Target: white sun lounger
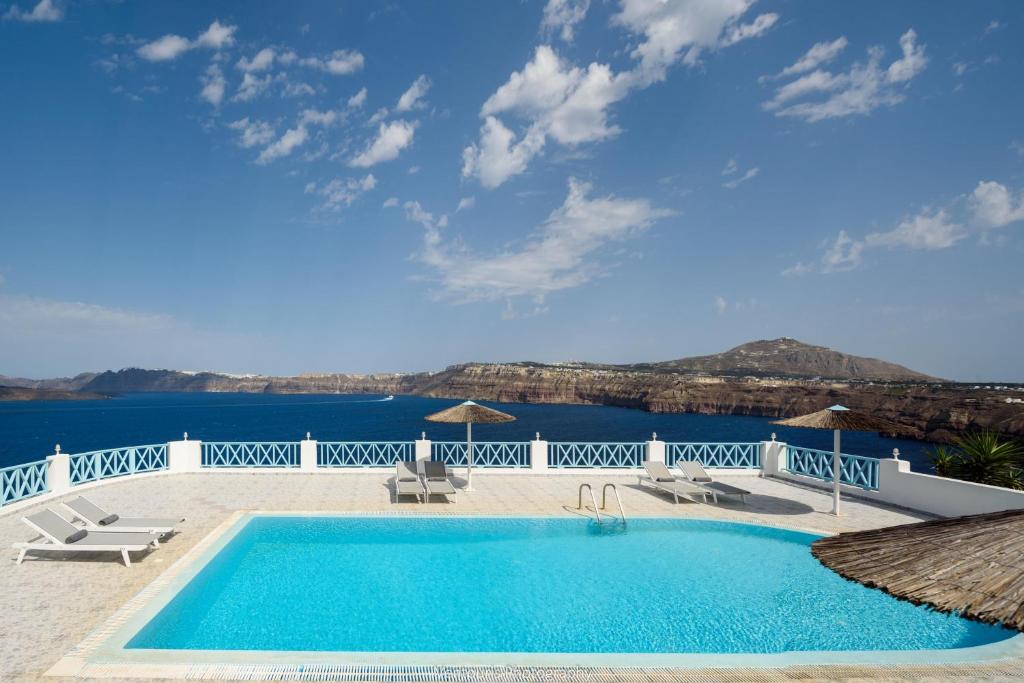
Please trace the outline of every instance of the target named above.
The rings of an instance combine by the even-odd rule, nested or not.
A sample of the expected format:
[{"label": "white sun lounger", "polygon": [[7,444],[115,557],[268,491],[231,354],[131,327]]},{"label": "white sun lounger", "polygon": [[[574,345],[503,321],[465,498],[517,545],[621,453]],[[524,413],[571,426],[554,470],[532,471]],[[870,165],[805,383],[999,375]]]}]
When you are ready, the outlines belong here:
[{"label": "white sun lounger", "polygon": [[173,533],[176,525],[184,521],[184,518],[124,518],[108,512],[97,506],[83,496],[79,496],[61,504],[72,515],[83,522],[87,530],[117,533],[130,533],[135,532],[150,533],[162,535]]},{"label": "white sun lounger", "polygon": [[726,483],[714,481],[698,461],[677,461],[676,465],[687,479],[720,495],[734,495],[740,497],[741,503],[745,504],[745,497],[751,493],[741,488]]},{"label": "white sun lounger", "polygon": [[120,552],[126,567],[131,567],[129,552],[142,552],[159,546],[158,536],[149,533],[101,532],[78,528],[52,510],[47,509],[37,513],[23,517],[22,521],[45,539],[28,542],[15,542],[12,547],[20,550],[16,563],[21,564],[28,551],[87,552]]},{"label": "white sun lounger", "polygon": [[457,491],[449,480],[447,470],[445,464],[440,461],[423,460],[422,462],[424,469],[422,479],[425,490],[425,497],[428,502],[431,495],[449,495],[453,497],[453,502],[457,502]]},{"label": "white sun lounger", "polygon": [[395,482],[396,488],[396,503],[399,496],[407,495],[415,495],[418,499],[422,498],[425,492],[425,488],[419,476],[416,461],[396,461],[396,478]]},{"label": "white sun lounger", "polygon": [[643,466],[648,476],[638,476],[638,482],[641,486],[646,483],[659,490],[672,494],[676,505],[679,501],[679,496],[685,496],[695,500],[695,496],[701,496],[702,502],[706,503],[708,493],[717,501],[714,492],[696,484],[676,479],[664,463],[651,461],[644,461]]}]

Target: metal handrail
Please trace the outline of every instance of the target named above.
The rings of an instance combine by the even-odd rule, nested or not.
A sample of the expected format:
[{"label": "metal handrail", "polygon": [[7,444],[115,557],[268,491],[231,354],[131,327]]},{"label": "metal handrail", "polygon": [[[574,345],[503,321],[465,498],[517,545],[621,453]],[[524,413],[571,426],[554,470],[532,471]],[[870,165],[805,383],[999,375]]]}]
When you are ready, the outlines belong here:
[{"label": "metal handrail", "polygon": [[607,491],[610,487],[612,490],[619,509],[621,522],[624,526],[626,524],[626,520],[622,503],[615,484],[608,482],[610,483],[605,483],[602,489],[602,503],[601,508],[606,510],[606,503]]},{"label": "metal handrail", "polygon": [[584,488],[588,489],[590,493],[598,523],[602,523],[602,520],[600,510],[597,505],[596,497],[591,486],[587,482],[580,485],[578,492],[578,505],[577,509],[583,509],[583,503],[582,494]]}]

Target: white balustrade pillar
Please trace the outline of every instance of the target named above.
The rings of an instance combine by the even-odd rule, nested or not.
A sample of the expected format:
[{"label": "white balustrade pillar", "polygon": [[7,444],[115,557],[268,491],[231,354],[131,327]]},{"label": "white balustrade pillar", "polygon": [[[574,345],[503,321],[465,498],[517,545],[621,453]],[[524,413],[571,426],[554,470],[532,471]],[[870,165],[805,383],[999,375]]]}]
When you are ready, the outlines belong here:
[{"label": "white balustrade pillar", "polygon": [[317,449],[317,441],[311,439],[311,435],[308,431],[305,439],[300,442],[300,469],[303,471],[316,471],[318,466]]},{"label": "white balustrade pillar", "polygon": [[906,474],[911,472],[910,462],[905,460],[889,459],[879,459],[879,495],[885,497],[897,496],[901,493],[900,478],[901,474]]},{"label": "white balustrade pillar", "polygon": [[202,456],[201,441],[193,440],[188,440],[186,432],[183,439],[184,440],[169,442],[167,446],[167,457],[168,471],[177,473],[186,472],[197,472],[201,470],[201,460]]},{"label": "white balustrade pillar", "polygon": [[71,487],[70,462],[69,455],[60,451],[60,445],[58,444],[53,455],[47,456],[47,474],[48,488],[50,492],[58,494],[67,492]]},{"label": "white balustrade pillar", "polygon": [[431,441],[426,438],[425,432],[421,434],[421,438],[415,441],[415,458],[417,461],[424,460],[431,460]]},{"label": "white balustrade pillar", "polygon": [[761,442],[761,471],[762,476],[774,476],[785,469],[785,461],[786,443],[775,441],[775,436],[773,433],[771,441],[765,441]]},{"label": "white balustrade pillar", "polygon": [[652,433],[652,439],[646,442],[646,459],[653,462],[659,462],[664,463],[666,450],[665,447],[665,442],[657,439],[657,433]]},{"label": "white balustrade pillar", "polygon": [[537,472],[546,472],[548,469],[548,441],[540,439],[540,435],[538,432],[535,439],[530,442],[530,454],[531,470]]}]

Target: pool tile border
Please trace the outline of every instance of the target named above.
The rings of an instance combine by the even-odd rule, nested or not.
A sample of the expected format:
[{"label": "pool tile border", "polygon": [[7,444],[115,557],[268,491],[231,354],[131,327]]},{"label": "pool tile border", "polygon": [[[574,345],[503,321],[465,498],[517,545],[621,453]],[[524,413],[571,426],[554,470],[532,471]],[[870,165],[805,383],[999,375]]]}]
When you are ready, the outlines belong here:
[{"label": "pool tile border", "polygon": [[[642,681],[707,679],[713,671],[744,680],[817,676],[827,679],[861,675],[934,676],[965,668],[963,675],[1020,674],[1024,669],[1024,633],[988,645],[944,650],[894,651],[803,652],[768,654],[597,654],[535,653],[275,652],[176,650],[130,652],[122,647],[255,516],[414,517],[469,518],[533,517],[562,515],[454,514],[450,511],[416,511],[406,510],[357,512],[237,510],[224,520],[59,660],[44,675],[85,678],[172,678],[209,680],[428,681]],[[749,524],[817,534],[828,533],[818,529],[796,527],[758,519],[744,521],[709,519],[716,522]]]}]

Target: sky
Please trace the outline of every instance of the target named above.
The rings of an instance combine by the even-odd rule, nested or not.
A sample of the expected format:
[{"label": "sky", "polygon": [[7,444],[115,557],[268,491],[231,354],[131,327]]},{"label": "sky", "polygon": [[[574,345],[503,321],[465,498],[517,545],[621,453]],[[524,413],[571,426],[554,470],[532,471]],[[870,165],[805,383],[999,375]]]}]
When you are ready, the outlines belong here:
[{"label": "sky", "polygon": [[729,0],[541,0],[534,2],[117,2],[101,0],[0,0],[0,374],[48,377],[132,366],[270,374],[433,370],[467,361],[654,361],[722,351],[749,340],[787,336],[962,381],[1024,381],[1024,4],[1017,2],[813,2]]}]

